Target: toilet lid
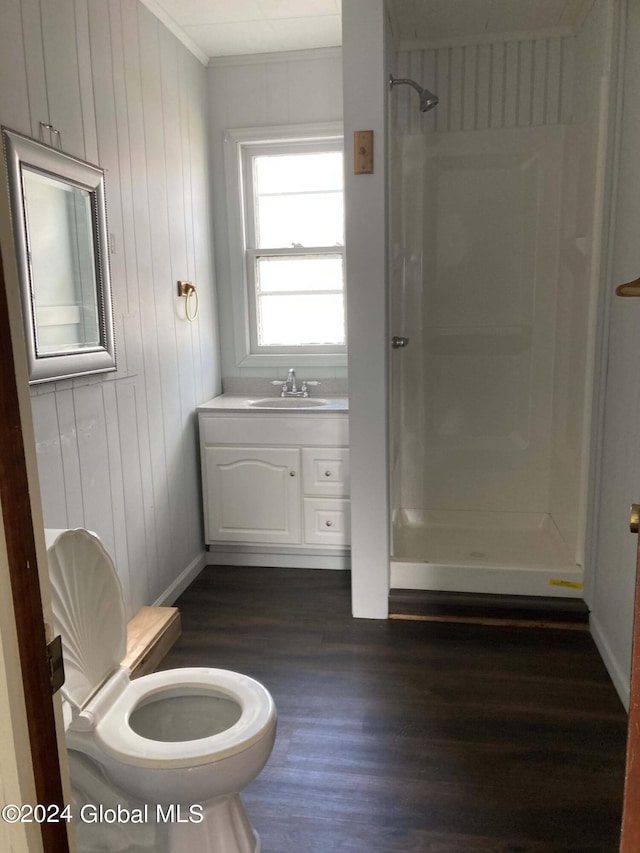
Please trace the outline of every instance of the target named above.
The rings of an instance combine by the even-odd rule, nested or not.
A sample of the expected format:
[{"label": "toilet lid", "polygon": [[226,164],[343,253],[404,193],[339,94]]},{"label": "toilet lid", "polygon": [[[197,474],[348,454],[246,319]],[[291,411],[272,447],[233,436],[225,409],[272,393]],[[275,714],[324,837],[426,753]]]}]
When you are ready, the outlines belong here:
[{"label": "toilet lid", "polygon": [[112,562],[101,541],[95,534],[83,529],[63,530],[49,545],[47,552],[52,592],[52,604],[56,631],[62,635],[65,681],[61,692],[76,708],[82,708],[96,691],[119,666],[126,652],[126,620],[121,585]]}]

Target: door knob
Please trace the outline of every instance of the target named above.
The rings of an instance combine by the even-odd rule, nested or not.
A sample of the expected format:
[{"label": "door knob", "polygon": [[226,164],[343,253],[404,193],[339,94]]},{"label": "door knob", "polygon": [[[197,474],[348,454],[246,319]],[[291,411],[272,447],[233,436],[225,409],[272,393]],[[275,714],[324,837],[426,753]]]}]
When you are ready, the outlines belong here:
[{"label": "door knob", "polygon": [[405,348],[409,343],[409,338],[401,336],[392,336],[391,342],[392,348],[396,349],[401,348]]},{"label": "door knob", "polygon": [[634,503],[630,506],[629,523],[630,533],[638,533],[640,530],[640,504]]}]

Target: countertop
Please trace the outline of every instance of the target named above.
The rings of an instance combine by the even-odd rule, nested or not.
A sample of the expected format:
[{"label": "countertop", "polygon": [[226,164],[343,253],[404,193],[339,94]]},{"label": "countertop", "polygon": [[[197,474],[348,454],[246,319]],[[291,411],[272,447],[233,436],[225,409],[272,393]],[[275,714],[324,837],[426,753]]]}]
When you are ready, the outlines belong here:
[{"label": "countertop", "polygon": [[[344,396],[310,396],[306,398],[281,398],[277,396],[267,397],[258,393],[251,396],[223,394],[213,398],[197,407],[199,413],[227,412],[258,413],[262,415],[266,413],[293,415],[318,413],[322,414],[331,413],[348,413],[348,398]],[[255,405],[261,401],[268,401],[275,405]]]}]

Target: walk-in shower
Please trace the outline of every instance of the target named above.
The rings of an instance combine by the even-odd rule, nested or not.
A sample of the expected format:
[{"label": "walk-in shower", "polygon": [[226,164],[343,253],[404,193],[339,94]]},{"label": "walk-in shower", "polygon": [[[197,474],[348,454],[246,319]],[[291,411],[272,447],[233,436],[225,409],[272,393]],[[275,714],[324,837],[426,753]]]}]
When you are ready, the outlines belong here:
[{"label": "walk-in shower", "polygon": [[[608,2],[596,0],[573,33],[491,38],[484,32],[396,54],[390,102],[390,334],[407,344],[391,349],[391,381],[392,587],[515,594],[580,596],[585,548],[591,399],[600,251],[608,82]],[[438,109],[420,114],[413,95],[395,86],[404,82],[419,92],[421,110],[433,96],[412,80],[431,80],[440,97]]]}]

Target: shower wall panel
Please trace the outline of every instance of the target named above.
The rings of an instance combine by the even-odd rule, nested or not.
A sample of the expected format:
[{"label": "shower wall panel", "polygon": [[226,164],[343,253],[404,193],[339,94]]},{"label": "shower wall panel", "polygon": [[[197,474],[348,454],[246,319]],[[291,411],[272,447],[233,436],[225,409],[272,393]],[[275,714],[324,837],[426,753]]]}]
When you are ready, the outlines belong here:
[{"label": "shower wall panel", "polygon": [[397,125],[400,133],[467,131],[562,124],[570,120],[573,110],[573,94],[575,37],[550,37],[546,38],[470,45],[398,52],[395,72],[396,76],[413,78],[437,93],[440,99],[438,109],[422,114],[417,108],[416,95],[407,87],[399,87],[393,98],[397,103]]},{"label": "shower wall panel", "polygon": [[563,127],[543,127],[509,131],[412,136],[402,138],[403,195],[401,272],[395,274],[403,292],[402,331],[413,343],[405,350],[394,352],[394,369],[399,375],[402,396],[398,508],[476,509],[540,513],[548,510],[555,311],[555,279],[557,270]]},{"label": "shower wall panel", "polygon": [[552,441],[550,512],[567,545],[580,565],[584,565],[588,462],[590,433],[597,298],[601,280],[602,217],[607,139],[610,60],[610,4],[608,0],[597,0],[575,41],[575,80],[573,117],[568,127],[563,169],[561,254],[558,275],[556,351],[554,383],[554,414]]}]

